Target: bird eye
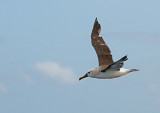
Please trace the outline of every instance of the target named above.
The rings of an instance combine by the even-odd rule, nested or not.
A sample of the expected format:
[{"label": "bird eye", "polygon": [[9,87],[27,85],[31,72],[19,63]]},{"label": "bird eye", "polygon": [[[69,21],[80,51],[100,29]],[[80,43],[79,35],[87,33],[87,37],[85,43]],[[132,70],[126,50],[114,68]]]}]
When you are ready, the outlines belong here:
[{"label": "bird eye", "polygon": [[90,72],[87,73],[90,74]]}]

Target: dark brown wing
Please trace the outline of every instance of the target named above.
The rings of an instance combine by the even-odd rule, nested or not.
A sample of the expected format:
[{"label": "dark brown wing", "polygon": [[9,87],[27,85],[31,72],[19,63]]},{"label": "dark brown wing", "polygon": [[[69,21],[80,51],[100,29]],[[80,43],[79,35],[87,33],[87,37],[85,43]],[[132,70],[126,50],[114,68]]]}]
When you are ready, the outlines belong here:
[{"label": "dark brown wing", "polygon": [[97,19],[96,17],[94,24],[91,35],[92,45],[94,48],[97,54],[99,62],[99,66],[105,65],[109,65],[114,63],[112,57],[111,52],[109,48],[106,44],[103,39],[100,35],[101,27],[97,20]]}]

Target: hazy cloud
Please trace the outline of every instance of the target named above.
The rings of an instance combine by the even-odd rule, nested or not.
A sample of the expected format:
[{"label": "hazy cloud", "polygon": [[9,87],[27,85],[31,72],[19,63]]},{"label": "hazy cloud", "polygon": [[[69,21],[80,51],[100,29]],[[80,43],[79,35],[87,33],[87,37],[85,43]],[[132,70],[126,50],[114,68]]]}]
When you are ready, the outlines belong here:
[{"label": "hazy cloud", "polygon": [[32,76],[30,76],[24,72],[22,65],[18,64],[20,65],[17,65],[17,69],[18,73],[20,76],[20,77],[22,80],[23,81],[29,85],[33,84],[34,82],[32,78],[30,77]]},{"label": "hazy cloud", "polygon": [[27,74],[23,74],[23,77],[26,82],[26,83],[30,85],[34,83],[33,79],[28,75]]},{"label": "hazy cloud", "polygon": [[155,96],[155,102],[159,104],[160,104],[160,85],[152,82],[147,82],[147,87],[150,92]]},{"label": "hazy cloud", "polygon": [[59,64],[55,62],[49,61],[45,61],[43,62],[39,62],[35,64],[35,68],[40,72],[45,75],[49,77],[53,80],[63,83],[68,84],[72,84],[76,83],[76,76],[72,68],[68,67],[64,67]]},{"label": "hazy cloud", "polygon": [[2,93],[6,93],[7,92],[7,88],[4,84],[0,83],[0,92]]},{"label": "hazy cloud", "polygon": [[133,40],[138,39],[139,41],[143,40],[142,41],[146,40],[144,41],[155,41],[153,40],[158,41],[160,41],[160,34],[158,33],[143,32],[121,32],[119,33],[110,33],[104,34],[104,36],[116,39],[117,38],[121,38],[130,39],[128,40],[133,39],[135,39]]}]

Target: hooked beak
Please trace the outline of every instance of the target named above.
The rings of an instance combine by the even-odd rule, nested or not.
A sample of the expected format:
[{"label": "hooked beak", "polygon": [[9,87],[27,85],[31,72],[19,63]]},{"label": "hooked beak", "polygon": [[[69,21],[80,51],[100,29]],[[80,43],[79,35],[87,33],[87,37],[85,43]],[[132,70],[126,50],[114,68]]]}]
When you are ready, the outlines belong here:
[{"label": "hooked beak", "polygon": [[80,80],[84,78],[88,77],[87,72],[85,75],[79,78],[79,80]]}]

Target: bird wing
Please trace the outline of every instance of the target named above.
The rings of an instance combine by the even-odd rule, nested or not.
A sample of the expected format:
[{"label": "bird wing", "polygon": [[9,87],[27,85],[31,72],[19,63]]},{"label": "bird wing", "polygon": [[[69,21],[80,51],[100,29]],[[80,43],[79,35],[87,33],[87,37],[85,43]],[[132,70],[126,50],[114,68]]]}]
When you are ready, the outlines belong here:
[{"label": "bird wing", "polygon": [[119,60],[109,66],[108,68],[118,69],[122,67],[123,67],[123,65],[124,61],[128,60],[127,55],[123,57]]},{"label": "bird wing", "polygon": [[109,69],[115,70],[119,70],[119,68],[123,67],[124,60],[125,62],[128,58],[127,59],[127,55],[121,58],[121,59],[115,62],[107,67],[105,68],[107,69],[102,69],[101,72],[104,72],[108,70]]},{"label": "bird wing", "polygon": [[99,62],[99,66],[105,65],[109,65],[114,63],[112,57],[111,52],[109,48],[106,44],[101,36],[100,37],[101,27],[99,23],[98,22],[96,17],[94,24],[91,35],[92,45],[94,48],[97,54],[97,55]]}]

